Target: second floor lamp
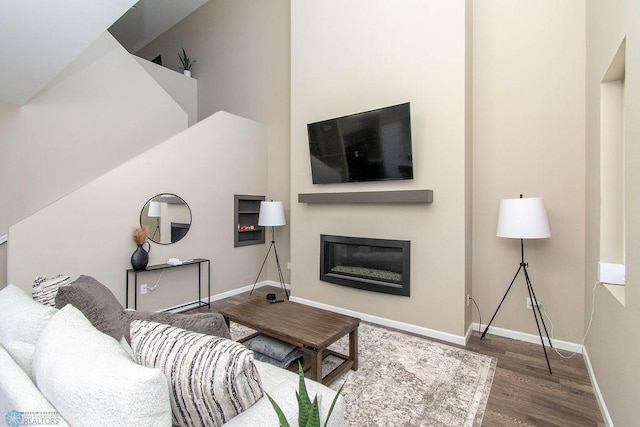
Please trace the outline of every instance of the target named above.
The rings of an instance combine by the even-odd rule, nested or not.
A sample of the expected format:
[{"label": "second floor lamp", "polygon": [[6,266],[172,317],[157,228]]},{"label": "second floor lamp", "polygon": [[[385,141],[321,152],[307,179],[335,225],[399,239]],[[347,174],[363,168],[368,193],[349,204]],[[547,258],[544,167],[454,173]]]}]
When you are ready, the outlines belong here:
[{"label": "second floor lamp", "polygon": [[528,293],[532,305],[532,309],[550,374],[552,371],[541,331],[540,322],[544,328],[549,345],[553,348],[528,272],[528,265],[524,258],[524,239],[537,239],[550,238],[551,234],[545,208],[541,198],[524,198],[521,194],[519,198],[501,200],[498,220],[497,237],[519,239],[520,243],[521,260],[517,271],[492,317],[481,336],[483,339],[521,271],[524,273]]},{"label": "second floor lamp", "polygon": [[271,251],[273,250],[275,257],[276,265],[280,284],[288,301],[289,295],[285,285],[282,270],[280,264],[275,241],[274,228],[280,226],[286,225],[283,203],[280,201],[261,201],[258,222],[258,226],[271,227],[271,242],[259,272],[257,276],[250,294],[251,296]]}]

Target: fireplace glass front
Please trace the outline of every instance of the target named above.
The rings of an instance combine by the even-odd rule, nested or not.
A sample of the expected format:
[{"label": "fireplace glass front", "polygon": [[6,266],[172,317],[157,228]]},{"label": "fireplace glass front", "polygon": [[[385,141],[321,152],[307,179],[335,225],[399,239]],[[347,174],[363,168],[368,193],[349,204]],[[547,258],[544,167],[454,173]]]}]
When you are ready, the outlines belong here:
[{"label": "fireplace glass front", "polygon": [[405,296],[410,296],[410,242],[402,240],[392,240],[325,235],[321,235],[321,245],[320,280],[336,284],[372,291]]}]

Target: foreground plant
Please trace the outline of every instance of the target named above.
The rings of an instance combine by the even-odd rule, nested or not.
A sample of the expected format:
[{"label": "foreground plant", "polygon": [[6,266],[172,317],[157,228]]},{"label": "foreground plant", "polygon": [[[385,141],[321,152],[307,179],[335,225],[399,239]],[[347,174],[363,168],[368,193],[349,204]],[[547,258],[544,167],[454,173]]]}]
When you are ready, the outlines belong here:
[{"label": "foreground plant", "polygon": [[[321,423],[318,403],[316,395],[312,403],[310,399],[306,387],[304,375],[304,371],[300,362],[298,360],[299,370],[299,389],[296,393],[299,411],[298,416],[298,427],[320,427]],[[283,412],[277,403],[267,393],[267,395],[279,419],[280,427],[290,427],[290,426]],[[346,382],[346,380],[337,392],[332,402],[326,419],[324,425],[326,427],[334,408],[338,398]]]}]

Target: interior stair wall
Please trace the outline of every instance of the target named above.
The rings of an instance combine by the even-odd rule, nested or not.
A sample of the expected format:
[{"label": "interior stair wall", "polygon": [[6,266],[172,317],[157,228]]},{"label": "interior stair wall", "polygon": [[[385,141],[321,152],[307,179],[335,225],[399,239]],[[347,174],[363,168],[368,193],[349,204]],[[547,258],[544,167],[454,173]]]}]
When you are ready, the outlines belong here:
[{"label": "interior stair wall", "polygon": [[[10,226],[47,206],[132,158],[188,128],[188,115],[109,33],[105,32],[39,93],[23,106],[0,103],[0,181],[11,184],[0,186],[0,199],[7,201],[0,211],[0,235],[4,235]],[[0,262],[0,286],[5,285],[8,270]],[[6,250],[7,244],[0,246],[0,251]]]}]

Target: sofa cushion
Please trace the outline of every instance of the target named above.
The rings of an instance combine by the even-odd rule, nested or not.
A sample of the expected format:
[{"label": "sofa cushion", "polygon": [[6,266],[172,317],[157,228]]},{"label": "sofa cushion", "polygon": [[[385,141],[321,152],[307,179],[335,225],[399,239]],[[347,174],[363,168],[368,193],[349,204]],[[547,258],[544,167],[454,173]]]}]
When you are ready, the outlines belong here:
[{"label": "sofa cushion", "polygon": [[167,382],[163,372],[135,364],[117,341],[94,328],[81,312],[71,305],[67,305],[56,313],[43,330],[37,343],[33,360],[33,370],[37,386],[43,394],[72,426],[118,425],[145,426],[171,426],[171,416]]},{"label": "sofa cushion", "polygon": [[10,284],[0,291],[0,343],[25,373],[33,380],[32,361],[36,343],[44,327],[57,310],[33,301],[22,289]]},{"label": "sofa cushion", "polygon": [[34,281],[32,291],[32,298],[36,301],[49,306],[55,307],[55,299],[60,287],[69,284],[72,280],[70,276],[58,275],[52,278],[37,277]]},{"label": "sofa cushion", "polygon": [[[1,345],[0,347],[0,415],[9,417],[9,413],[13,411],[20,411],[20,416],[27,417],[28,415],[23,411],[36,412],[42,414],[46,414],[47,419],[51,425],[64,426],[69,426],[66,422],[57,412],[57,411],[46,398],[42,395],[33,382],[28,376],[11,357]],[[11,425],[8,421],[7,424]]]},{"label": "sofa cushion", "polygon": [[[273,398],[283,411],[288,421],[291,426],[297,425],[298,407],[296,396],[298,390],[299,380],[298,374],[272,365],[268,363],[255,360],[255,365],[260,375],[264,392]],[[267,397],[265,396],[249,409],[228,422],[224,427],[264,425],[278,425],[278,417]],[[313,402],[314,397],[318,397],[321,426],[325,422],[336,392],[328,387],[312,380],[306,379],[305,384],[310,398]],[[339,396],[327,425],[329,427],[339,427],[344,425],[344,396]]]},{"label": "sofa cushion", "polygon": [[131,323],[131,342],[137,362],[143,365],[161,369],[170,381],[170,393],[174,424],[185,426],[221,425],[248,408],[264,395],[259,375],[253,362],[253,353],[242,345],[228,339],[201,334],[154,322],[136,320]]},{"label": "sofa cushion", "polygon": [[130,323],[134,320],[146,320],[170,325],[182,329],[207,335],[212,335],[224,338],[230,338],[229,330],[222,315],[214,312],[204,313],[189,314],[165,312],[152,312],[130,311],[124,311],[127,326],[126,331],[126,338],[129,339]]},{"label": "sofa cushion", "polygon": [[74,305],[85,315],[98,330],[119,340],[124,336],[126,340],[130,340],[130,323],[134,320],[148,320],[171,325],[197,332],[229,338],[229,331],[223,317],[218,313],[201,313],[192,315],[178,314],[180,313],[126,311],[108,288],[93,277],[82,275],[70,284],[59,289],[56,299],[56,307],[61,308],[68,304]]}]

